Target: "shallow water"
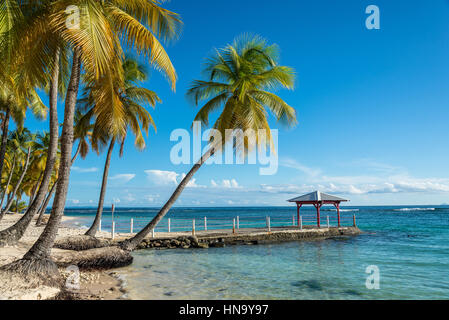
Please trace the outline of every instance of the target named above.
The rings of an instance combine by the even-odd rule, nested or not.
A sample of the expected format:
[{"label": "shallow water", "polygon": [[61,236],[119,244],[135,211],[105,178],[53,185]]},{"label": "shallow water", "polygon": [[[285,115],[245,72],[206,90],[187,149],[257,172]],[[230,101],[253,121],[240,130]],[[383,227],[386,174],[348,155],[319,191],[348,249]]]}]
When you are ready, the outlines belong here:
[{"label": "shallow water", "polygon": [[[124,275],[132,299],[344,299],[449,299],[449,208],[426,207],[373,207],[345,208],[347,217],[356,212],[358,225],[365,232],[362,236],[307,242],[296,242],[251,246],[232,246],[202,250],[170,250],[158,251],[148,250],[135,252],[133,265],[119,271]],[[265,215],[290,217],[296,208],[231,208],[221,209],[202,208],[198,209],[173,209],[171,217],[232,216],[246,216]],[[376,265],[380,272],[380,290],[369,290],[366,286],[366,267]],[[137,209],[135,213],[128,208],[126,217],[143,214],[154,215],[154,210]],[[322,216],[335,215],[334,211],[327,209]],[[305,209],[302,214],[313,214],[312,209]],[[68,215],[77,215],[75,211]],[[85,215],[86,222],[89,217]]]}]

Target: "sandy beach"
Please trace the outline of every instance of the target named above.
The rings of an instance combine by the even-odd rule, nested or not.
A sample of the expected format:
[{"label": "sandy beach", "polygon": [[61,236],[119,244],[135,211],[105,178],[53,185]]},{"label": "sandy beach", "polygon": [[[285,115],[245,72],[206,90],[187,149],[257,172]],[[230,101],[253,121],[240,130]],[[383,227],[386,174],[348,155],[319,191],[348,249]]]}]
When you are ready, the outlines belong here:
[{"label": "sandy beach", "polygon": [[[92,272],[80,271],[80,289],[72,291],[74,299],[91,300],[112,300],[125,298],[125,292],[121,285],[122,283],[118,276],[113,270],[107,271],[94,271]],[[24,284],[22,279],[4,279],[5,276],[0,276],[0,300],[6,300],[10,299],[21,300],[34,300],[53,299],[58,298],[59,290],[54,288],[39,286],[33,289],[28,288],[24,289]],[[0,248],[0,267],[21,258],[38,238],[45,227],[35,227],[35,219],[27,230],[24,236],[17,245]],[[71,217],[63,217],[62,224],[58,231],[58,238],[83,234],[86,230],[74,227],[70,222],[75,218]],[[21,215],[6,215],[0,223],[0,230],[6,229],[20,219]],[[63,276],[65,281],[72,273],[68,270],[61,268],[60,271]],[[52,253],[53,256],[63,255],[65,250],[53,248]],[[104,232],[97,235],[101,237],[107,237],[111,233]]]}]

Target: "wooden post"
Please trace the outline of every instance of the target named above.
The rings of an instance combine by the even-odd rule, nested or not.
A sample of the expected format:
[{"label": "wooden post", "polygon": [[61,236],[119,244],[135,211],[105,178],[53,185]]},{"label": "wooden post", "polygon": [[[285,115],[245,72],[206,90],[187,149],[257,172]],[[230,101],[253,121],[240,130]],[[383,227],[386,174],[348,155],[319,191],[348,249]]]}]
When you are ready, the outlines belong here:
[{"label": "wooden post", "polygon": [[298,225],[299,227],[300,212],[300,206],[297,202],[297,219]]},{"label": "wooden post", "polygon": [[293,214],[292,219],[292,225],[295,226],[295,217]]},{"label": "wooden post", "polygon": [[271,232],[271,223],[270,218],[268,215],[267,220],[268,231]]},{"label": "wooden post", "polygon": [[354,213],[353,218],[353,226],[356,227],[357,227],[356,220],[356,216]]},{"label": "wooden post", "polygon": [[168,233],[172,232],[171,231],[171,220],[172,219],[168,218]]},{"label": "wooden post", "polygon": [[207,217],[204,217],[204,230],[207,231]]},{"label": "wooden post", "polygon": [[155,238],[155,229],[152,229],[152,238]]},{"label": "wooden post", "polygon": [[304,229],[303,228],[303,223],[302,216],[299,217],[299,222],[300,230]]},{"label": "wooden post", "polygon": [[339,228],[341,227],[341,223],[340,210],[340,203],[337,203],[336,207],[337,207],[338,222],[338,226]]},{"label": "wooden post", "polygon": [[192,222],[192,235],[195,236],[195,219],[193,219]]},{"label": "wooden post", "polygon": [[236,220],[234,217],[233,222],[233,234],[237,233],[236,232]]},{"label": "wooden post", "polygon": [[238,230],[239,228],[239,217],[238,215],[236,219],[238,219],[236,221],[237,225],[236,226]]},{"label": "wooden post", "polygon": [[330,223],[329,216],[327,216],[327,226],[328,230],[330,227]]},{"label": "wooden post", "polygon": [[317,212],[317,225],[319,229],[320,227],[320,203],[317,203],[316,207],[315,205]]},{"label": "wooden post", "polygon": [[102,223],[101,218],[99,222],[99,227],[98,231],[101,232],[102,227]]},{"label": "wooden post", "polygon": [[111,232],[112,236],[112,240],[116,239],[115,238],[115,223],[113,220],[112,224],[112,228]]},{"label": "wooden post", "polygon": [[133,234],[133,218],[131,218],[130,225],[130,233]]}]

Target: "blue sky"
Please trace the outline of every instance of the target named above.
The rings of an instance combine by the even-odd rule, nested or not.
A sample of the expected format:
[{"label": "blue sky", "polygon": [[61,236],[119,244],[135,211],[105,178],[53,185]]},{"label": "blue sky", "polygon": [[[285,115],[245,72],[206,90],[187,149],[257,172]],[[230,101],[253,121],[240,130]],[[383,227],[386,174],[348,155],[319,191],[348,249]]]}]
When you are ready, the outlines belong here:
[{"label": "blue sky", "polygon": [[[175,94],[163,77],[154,70],[145,86],[157,92],[164,101],[152,113],[158,127],[157,134],[151,132],[147,140],[148,148],[142,152],[135,151],[132,138],[127,141],[124,157],[120,159],[116,148],[112,159],[106,205],[116,202],[121,206],[160,206],[171,194],[182,175],[191,168],[187,165],[175,166],[170,161],[170,149],[176,144],[170,141],[170,134],[175,128],[189,129],[197,110],[186,101],[184,94],[191,81],[201,77],[201,64],[214,48],[222,47],[244,32],[256,33],[281,47],[281,63],[295,68],[298,76],[295,91],[278,91],[280,96],[297,110],[299,122],[297,128],[286,130],[271,120],[272,127],[279,129],[279,170],[274,176],[259,176],[259,165],[205,166],[196,174],[195,181],[184,193],[177,206],[243,206],[286,205],[285,200],[316,189],[349,198],[352,205],[371,205],[440,204],[449,202],[449,144],[448,140],[449,98],[449,2],[441,0],[427,1],[378,0],[316,1],[281,0],[276,2],[264,0],[191,1],[173,0],[166,7],[180,14],[184,22],[183,33],[179,40],[166,47],[180,77]],[[67,206],[95,206],[98,198],[105,155],[92,153],[84,160],[77,160],[72,171]],[[365,26],[365,8],[372,3],[380,8],[380,30],[367,30]],[[47,130],[48,122],[39,122],[29,115],[25,125],[34,130]],[[64,116],[60,103],[60,120]]]}]

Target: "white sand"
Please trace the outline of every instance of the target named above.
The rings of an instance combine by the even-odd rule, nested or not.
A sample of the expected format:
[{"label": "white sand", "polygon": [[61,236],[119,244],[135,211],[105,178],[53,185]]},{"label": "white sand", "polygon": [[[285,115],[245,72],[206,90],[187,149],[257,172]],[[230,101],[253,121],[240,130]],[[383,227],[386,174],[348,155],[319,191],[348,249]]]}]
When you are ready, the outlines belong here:
[{"label": "white sand", "polygon": [[[36,285],[33,289],[34,284],[27,282],[20,278],[8,276],[2,273],[0,276],[0,300],[10,299],[19,300],[32,300],[49,299],[55,297],[59,292],[60,289]],[[82,298],[90,299],[117,299],[122,295],[119,291],[119,281],[113,277],[107,272],[82,272],[80,276]],[[35,226],[35,218],[31,223],[23,237],[17,245],[0,248],[0,266],[5,265],[21,258],[38,238],[46,226],[38,227]],[[86,230],[81,228],[68,227],[68,223],[77,218],[64,216],[60,227],[58,231],[58,238],[84,234]],[[0,230],[3,230],[14,224],[22,215],[6,215],[0,222]],[[97,234],[99,237],[110,238],[110,233],[106,232],[102,232]],[[52,249],[52,255],[56,255],[59,253],[64,253],[64,250],[58,249]],[[64,270],[60,270],[63,275],[68,276],[69,274]]]}]

